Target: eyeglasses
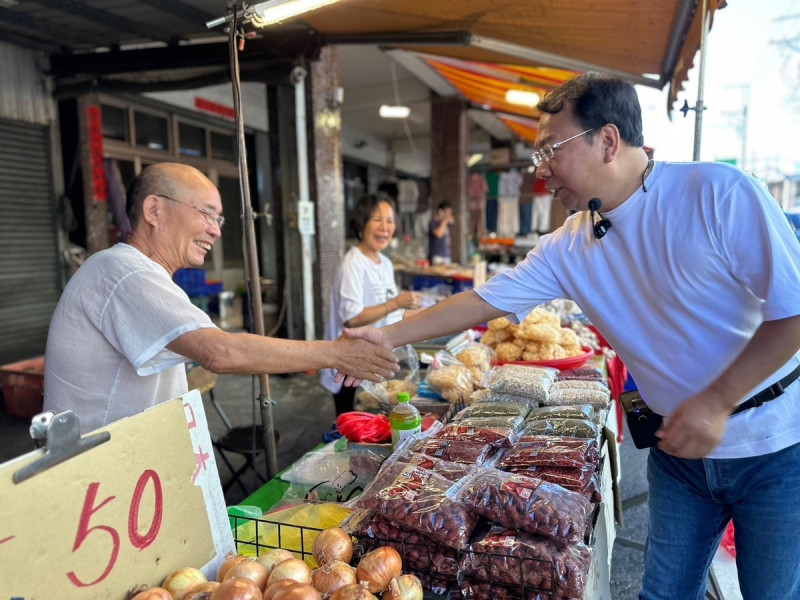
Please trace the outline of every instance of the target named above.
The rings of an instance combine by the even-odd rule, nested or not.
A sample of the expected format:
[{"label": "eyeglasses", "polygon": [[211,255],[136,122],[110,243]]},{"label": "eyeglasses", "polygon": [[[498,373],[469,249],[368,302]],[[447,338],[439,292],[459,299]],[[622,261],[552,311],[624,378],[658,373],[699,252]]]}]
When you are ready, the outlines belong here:
[{"label": "eyeglasses", "polygon": [[593,128],[592,128],[575,135],[552,145],[546,144],[537,151],[532,154],[532,159],[533,165],[537,168],[554,157],[555,151],[568,142],[593,131]]},{"label": "eyeglasses", "polygon": [[201,208],[193,204],[181,201],[163,194],[153,194],[157,196],[174,202],[188,206],[193,208],[203,215],[204,221],[209,225],[216,224],[221,229],[225,223],[225,217],[215,214],[207,209]]}]

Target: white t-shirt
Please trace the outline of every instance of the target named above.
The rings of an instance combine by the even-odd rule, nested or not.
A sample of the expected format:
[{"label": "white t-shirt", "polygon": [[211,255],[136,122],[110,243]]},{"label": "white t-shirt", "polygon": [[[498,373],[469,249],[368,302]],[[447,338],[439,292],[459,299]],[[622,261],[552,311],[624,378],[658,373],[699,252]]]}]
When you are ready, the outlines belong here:
[{"label": "white t-shirt", "polygon": [[[491,305],[515,314],[519,320],[537,304],[560,297],[573,299],[623,359],[648,405],[659,414],[671,415],[679,404],[709,385],[739,355],[763,321],[791,317],[800,313],[800,245],[776,202],[760,182],[732,166],[714,163],[656,163],[647,180],[647,193],[640,189],[620,206],[603,214],[613,223],[607,234],[599,241],[592,236],[589,210],[574,214],[553,234],[541,237],[539,243],[516,268],[491,279],[476,292]],[[720,446],[709,457],[734,458],[769,453],[800,442],[800,380],[777,399],[731,418]],[[740,400],[778,380],[800,363],[800,353]]]},{"label": "white t-shirt", "polygon": [[[389,259],[381,253],[379,265],[375,263],[361,252],[359,247],[355,246],[346,253],[335,278],[331,292],[329,314],[326,325],[326,340],[336,340],[341,336],[345,323],[362,312],[367,307],[379,305],[398,295],[393,266]],[[343,384],[334,382],[335,371],[328,369],[321,372],[321,384],[333,393],[339,393]],[[402,310],[390,312],[386,317],[371,326],[380,327],[397,322],[402,319]]]},{"label": "white t-shirt", "polygon": [[214,325],[204,312],[192,304],[184,291],[174,283],[165,269],[128,244],[121,243],[91,256],[69,281],[56,308],[50,324],[45,360],[44,409],[59,412],[70,409],[77,415],[84,433],[144,410],[188,391],[184,362],[185,358],[166,349],[166,345],[185,333]]}]

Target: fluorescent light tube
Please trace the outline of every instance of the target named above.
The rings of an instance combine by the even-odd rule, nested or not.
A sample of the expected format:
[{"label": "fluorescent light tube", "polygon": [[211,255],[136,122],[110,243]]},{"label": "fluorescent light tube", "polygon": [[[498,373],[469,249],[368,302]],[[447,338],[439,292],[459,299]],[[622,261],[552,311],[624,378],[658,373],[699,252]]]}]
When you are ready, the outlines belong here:
[{"label": "fluorescent light tube", "polygon": [[256,4],[252,7],[256,14],[253,20],[253,24],[259,27],[263,27],[272,24],[284,21],[296,16],[316,9],[323,6],[337,2],[339,0],[272,0]]},{"label": "fluorescent light tube", "polygon": [[523,90],[510,89],[506,93],[505,98],[508,103],[532,108],[536,106],[540,99],[540,95],[534,92],[523,91]]},{"label": "fluorescent light tube", "polygon": [[393,118],[402,119],[407,118],[410,114],[410,108],[406,106],[397,106],[381,105],[379,109],[379,115],[384,118]]}]

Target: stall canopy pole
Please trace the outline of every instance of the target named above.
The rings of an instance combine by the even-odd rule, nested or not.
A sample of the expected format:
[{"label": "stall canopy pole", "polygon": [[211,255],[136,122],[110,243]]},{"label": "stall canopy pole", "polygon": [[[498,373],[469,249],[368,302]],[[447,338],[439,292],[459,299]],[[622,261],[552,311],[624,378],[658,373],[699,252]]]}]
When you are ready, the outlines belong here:
[{"label": "stall canopy pole", "polygon": [[700,161],[700,156],[702,125],[704,106],[704,86],[707,36],[708,30],[708,4],[709,0],[702,0],[701,5],[701,34],[697,100],[695,108],[695,129],[694,138],[693,161]]},{"label": "stall canopy pole", "polygon": [[[257,258],[254,219],[249,190],[249,181],[240,90],[240,84],[238,54],[236,9],[232,8],[233,16],[229,31],[229,49],[235,118],[238,142],[239,172],[246,254],[249,277],[250,314],[253,325],[253,332],[257,335],[265,335],[261,290],[261,282]],[[258,396],[262,423],[263,437],[266,459],[267,478],[272,479],[278,472],[271,399],[268,377],[265,373],[258,376],[260,392]],[[243,44],[245,38],[240,38]]]}]

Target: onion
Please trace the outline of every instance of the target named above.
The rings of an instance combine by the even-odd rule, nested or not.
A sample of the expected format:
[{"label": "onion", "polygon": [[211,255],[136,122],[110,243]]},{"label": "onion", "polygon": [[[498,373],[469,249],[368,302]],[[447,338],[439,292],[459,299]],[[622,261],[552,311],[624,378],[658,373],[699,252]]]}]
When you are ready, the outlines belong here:
[{"label": "onion", "polygon": [[184,599],[185,600],[208,600],[211,594],[221,583],[214,581],[208,581],[210,582],[203,583],[191,589]]},{"label": "onion", "polygon": [[364,555],[359,562],[356,575],[358,583],[367,582],[367,589],[374,594],[384,590],[392,579],[402,574],[402,560],[398,552],[389,546],[382,546]]},{"label": "onion", "polygon": [[339,560],[332,560],[326,563],[312,572],[312,584],[325,598],[341,587],[356,583],[356,575],[354,569],[346,563]]},{"label": "onion", "polygon": [[130,600],[172,600],[172,596],[166,589],[159,587],[152,587],[138,593]]},{"label": "onion", "polygon": [[282,562],[273,567],[268,579],[268,585],[283,579],[291,579],[300,583],[307,584],[311,584],[311,570],[304,561],[296,558],[291,558]]},{"label": "onion", "polygon": [[223,581],[233,577],[242,577],[252,580],[263,591],[269,574],[267,568],[253,559],[248,558],[235,564],[224,574]]},{"label": "onion", "polygon": [[341,561],[345,563],[349,563],[353,554],[353,544],[349,534],[339,527],[331,527],[320,532],[314,542],[312,550],[313,555],[318,565],[322,565],[326,562],[333,560]]},{"label": "onion", "polygon": [[[287,586],[277,590],[275,594],[271,596],[271,600],[322,600],[322,597],[319,592],[313,586],[306,584],[296,583],[291,586]],[[291,581],[289,580],[280,580],[283,581]]]},{"label": "onion", "polygon": [[211,594],[208,600],[262,600],[263,594],[257,585],[251,580],[239,577],[235,577],[224,580]]},{"label": "onion", "polygon": [[275,595],[289,587],[301,584],[291,579],[283,579],[272,583],[268,583],[263,594],[263,600],[272,600]]},{"label": "onion", "polygon": [[356,583],[344,586],[335,591],[330,597],[329,600],[378,600],[373,594],[369,592],[365,585]]},{"label": "onion", "polygon": [[261,553],[255,560],[266,567],[269,573],[274,567],[276,565],[291,558],[295,558],[295,555],[291,552],[287,550],[279,548],[271,548]]},{"label": "onion", "polygon": [[233,552],[229,552],[226,556],[225,560],[219,569],[217,576],[217,581],[222,583],[224,576],[231,567],[237,563],[248,558],[245,556],[239,555]]},{"label": "onion", "polygon": [[423,589],[420,580],[415,575],[409,574],[405,574],[391,580],[388,589],[382,595],[382,600],[423,600]]},{"label": "onion", "polygon": [[174,600],[183,600],[190,590],[202,583],[208,582],[203,572],[195,568],[187,567],[173,572],[168,575],[162,583],[162,587],[170,593]]}]

